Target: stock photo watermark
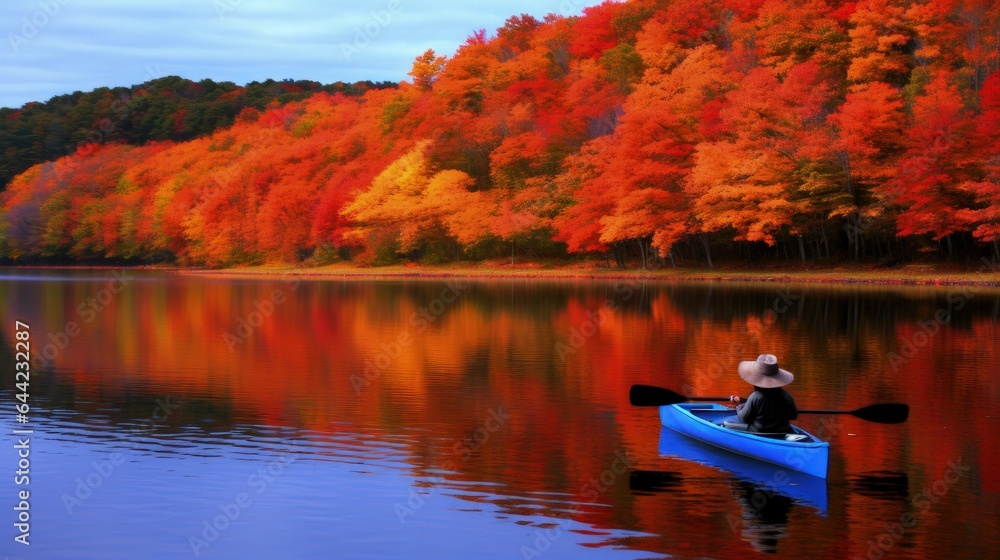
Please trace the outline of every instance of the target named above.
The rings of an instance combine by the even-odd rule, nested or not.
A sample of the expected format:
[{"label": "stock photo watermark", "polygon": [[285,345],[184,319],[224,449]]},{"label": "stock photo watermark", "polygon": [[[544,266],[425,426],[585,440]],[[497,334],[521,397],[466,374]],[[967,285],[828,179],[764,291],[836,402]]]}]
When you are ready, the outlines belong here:
[{"label": "stock photo watermark", "polygon": [[[456,458],[444,464],[442,468],[447,471],[455,471],[459,465],[468,462],[476,452],[483,448],[490,440],[492,435],[500,431],[511,418],[511,414],[505,413],[503,405],[489,409],[487,418],[481,425],[466,435],[452,446],[452,454]],[[415,489],[411,489],[405,501],[398,502],[392,506],[400,524],[405,524],[408,517],[415,515],[432,498],[437,495],[437,488],[445,486],[445,480],[440,476],[431,477],[431,483],[425,492],[419,492]]]},{"label": "stock photo watermark", "polygon": [[73,0],[39,0],[36,5],[37,9],[31,14],[20,19],[17,30],[8,33],[8,41],[12,51],[16,54],[20,54],[21,48],[37,37],[62,11],[63,7],[70,4]]},{"label": "stock photo watermark", "polygon": [[[237,347],[244,345],[264,323],[268,319],[276,312],[277,308],[284,304],[288,299],[284,289],[273,289],[267,298],[255,300],[253,304],[253,309],[244,317],[237,317],[235,331],[223,333],[222,338],[230,353],[235,353]],[[290,290],[294,292],[299,288],[300,284],[299,280],[293,278],[284,280]]]},{"label": "stock photo watermark", "polygon": [[289,453],[274,460],[259,468],[247,478],[247,489],[237,493],[231,501],[220,502],[217,507],[219,513],[206,518],[202,521],[200,532],[190,535],[188,541],[192,552],[196,557],[201,555],[204,549],[211,547],[242,515],[244,511],[252,507],[255,497],[262,495],[285,471],[289,466],[295,462],[296,458]]},{"label": "stock photo watermark", "polygon": [[363,25],[354,27],[355,32],[352,43],[344,42],[340,44],[341,53],[347,62],[351,63],[354,56],[362,53],[392,22],[395,17],[402,12],[403,6],[401,0],[389,0],[384,9],[371,11],[367,20]]},{"label": "stock photo watermark", "polygon": [[[112,134],[120,129],[112,119],[106,117],[98,120],[92,128],[83,132],[83,138],[75,144],[68,144],[64,146],[67,155],[72,155],[80,148],[94,144],[102,144],[109,140]],[[142,96],[123,93],[112,102],[109,108],[109,112],[113,117],[123,121],[130,115],[136,103]],[[79,158],[63,158],[59,160],[65,167],[61,180],[67,178],[83,161]],[[145,81],[150,81],[163,76],[163,72],[160,65],[146,67]]]},{"label": "stock photo watermark", "polygon": [[783,315],[796,306],[802,298],[802,294],[794,294],[788,289],[777,289],[770,307],[761,313],[758,322],[749,326],[744,334],[748,337],[742,342],[738,340],[732,342],[729,346],[726,354],[713,354],[713,361],[705,371],[697,370],[694,382],[687,384],[681,388],[683,394],[696,394],[708,388],[710,384],[726,375],[725,366],[744,359],[751,340],[760,340],[776,323],[779,316]]},{"label": "stock photo watermark", "polygon": [[380,351],[373,360],[365,360],[363,374],[354,373],[349,378],[356,395],[360,395],[363,389],[369,386],[380,377],[403,352],[414,343],[414,338],[410,333],[410,328],[416,329],[417,334],[422,334],[441,317],[450,306],[457,301],[462,294],[471,285],[466,281],[453,281],[446,284],[438,296],[427,305],[420,308],[411,314],[408,320],[408,328],[400,332],[390,343],[381,342]]},{"label": "stock photo watermark", "polygon": [[913,358],[917,356],[921,349],[927,346],[938,333],[952,321],[953,313],[958,312],[965,308],[973,298],[975,294],[971,288],[949,292],[946,298],[946,306],[937,309],[931,319],[916,321],[919,328],[910,335],[899,339],[899,352],[888,352],[887,358],[892,369],[896,373]]},{"label": "stock photo watermark", "polygon": [[225,20],[226,16],[236,11],[244,2],[244,0],[213,0],[213,7],[220,21]]},{"label": "stock photo watermark", "polygon": [[[972,468],[963,464],[963,457],[956,460],[949,461],[944,474],[929,486],[922,489],[911,501],[912,507],[921,514],[928,514],[933,508]],[[868,539],[864,556],[855,555],[852,560],[880,560],[906,536],[908,532],[917,526],[918,520],[914,513],[908,511],[900,516],[899,521],[892,523],[885,523],[883,532],[872,538]]]},{"label": "stock photo watermark", "polygon": [[[778,496],[787,496],[792,495],[791,489],[800,483],[798,475],[784,468],[776,468],[771,478],[763,482],[749,497],[749,505],[757,510],[763,510],[771,500]],[[820,427],[813,430],[818,439],[827,441],[833,438],[842,428],[841,424],[834,419],[829,419],[824,417],[819,420]],[[793,469],[803,468],[812,458],[810,450],[800,449],[790,449],[783,460]],[[730,528],[734,535],[745,529],[751,529],[746,524],[747,520],[732,513],[725,514]]]},{"label": "stock photo watermark", "polygon": [[68,321],[57,332],[48,332],[47,341],[32,359],[32,366],[36,369],[44,369],[52,364],[57,357],[68,348],[71,342],[83,332],[82,325],[92,324],[114,301],[136,278],[125,269],[111,272],[112,278],[106,282],[106,286],[77,305],[76,312],[81,322],[73,320]]},{"label": "stock photo watermark", "polygon": [[[76,487],[72,493],[63,493],[61,499],[68,514],[72,515],[108,481],[125,461],[125,454],[118,452],[110,452],[105,459],[91,462],[91,471],[85,475],[75,479]],[[168,397],[156,399],[154,409],[150,415],[129,429],[124,437],[128,437],[149,432],[164,424],[167,419],[177,410],[181,408],[181,404],[173,402]]]},{"label": "stock photo watermark", "polygon": [[[929,319],[916,322],[919,328],[909,336],[900,338],[898,351],[890,351],[885,355],[894,373],[898,373],[901,367],[905,365],[919,354],[921,350],[929,345],[935,336],[939,334],[942,329],[950,325],[955,313],[959,312],[966,308],[980,289],[972,286],[947,292],[945,300],[945,305],[938,308]],[[983,257],[981,260],[982,264],[977,270],[977,274],[994,273],[1000,272],[1000,264]]]},{"label": "stock photo watermark", "polygon": [[[614,453],[614,458],[608,468],[604,469],[601,473],[582,484],[577,494],[589,504],[594,504],[619,481],[620,477],[627,474],[637,463],[636,459],[628,456],[626,452],[619,450]],[[579,504],[572,504],[569,509],[569,515],[557,523],[555,527],[535,530],[531,545],[522,545],[519,550],[523,560],[543,557],[555,544],[558,540],[578,522],[574,517],[582,513]]]},{"label": "stock photo watermark", "polygon": [[568,357],[581,349],[589,339],[596,335],[604,324],[613,314],[617,312],[621,304],[629,301],[633,296],[637,287],[633,282],[615,285],[615,294],[621,298],[620,304],[614,297],[608,297],[598,309],[587,312],[587,319],[578,325],[571,328],[566,344],[560,341],[555,344],[555,351],[564,365],[567,361]]}]

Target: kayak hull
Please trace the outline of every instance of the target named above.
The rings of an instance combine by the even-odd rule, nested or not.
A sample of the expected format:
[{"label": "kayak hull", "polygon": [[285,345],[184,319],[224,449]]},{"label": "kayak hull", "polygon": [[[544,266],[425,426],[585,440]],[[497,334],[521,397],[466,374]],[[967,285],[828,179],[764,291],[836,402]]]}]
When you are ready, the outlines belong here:
[{"label": "kayak hull", "polygon": [[720,448],[783,468],[826,479],[828,469],[829,443],[820,441],[817,437],[793,425],[796,435],[805,436],[805,441],[789,441],[778,438],[771,438],[725,428],[721,425],[724,420],[735,420],[734,410],[718,404],[682,403],[660,407],[661,422],[664,426],[689,437]]},{"label": "kayak hull", "polygon": [[785,496],[799,504],[816,509],[818,515],[825,516],[828,507],[827,484],[826,479],[787,469],[776,469],[774,465],[730,452],[686,436],[662,426],[659,444],[659,453],[661,457],[677,459],[713,468],[719,471],[731,474],[734,479],[747,482],[764,491]]}]

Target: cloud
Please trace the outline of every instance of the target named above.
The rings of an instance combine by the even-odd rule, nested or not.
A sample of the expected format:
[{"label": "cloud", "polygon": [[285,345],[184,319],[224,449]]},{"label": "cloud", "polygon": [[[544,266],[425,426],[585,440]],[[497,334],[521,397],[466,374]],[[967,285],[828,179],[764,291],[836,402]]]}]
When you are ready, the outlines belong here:
[{"label": "cloud", "polygon": [[562,10],[578,12],[585,0],[518,0],[486,6],[455,0],[382,0],[320,3],[304,0],[272,2],[265,0],[150,0],[130,3],[108,0],[5,0],[4,15],[0,20],[0,106],[15,107],[32,100],[44,101],[56,95],[106,86],[128,86],[169,74],[197,80],[205,78],[242,84],[269,79],[308,79],[324,82],[369,80],[404,80],[414,58],[428,48],[450,55],[476,28],[497,29],[511,14],[530,13],[538,17]]}]

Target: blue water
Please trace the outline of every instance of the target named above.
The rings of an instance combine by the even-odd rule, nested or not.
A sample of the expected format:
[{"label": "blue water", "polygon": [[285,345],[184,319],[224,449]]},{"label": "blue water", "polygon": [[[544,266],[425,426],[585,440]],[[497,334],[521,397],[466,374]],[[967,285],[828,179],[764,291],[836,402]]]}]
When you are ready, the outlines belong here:
[{"label": "blue water", "polygon": [[[743,558],[778,557],[990,558],[1000,544],[1000,475],[992,421],[1000,404],[999,292],[985,288],[963,295],[946,290],[768,285],[599,282],[359,280],[245,279],[140,271],[122,288],[108,270],[4,270],[0,276],[0,372],[0,428],[6,435],[0,453],[1,558],[50,559],[182,558]],[[832,426],[829,477],[774,488],[775,470],[662,432],[656,409],[629,407],[627,390],[635,382],[708,395],[747,394],[735,372],[737,363],[766,350],[797,375],[790,390],[802,408],[856,408],[878,402],[907,402],[912,410],[907,424],[886,426],[843,417],[804,416],[797,422],[809,431]],[[31,371],[28,424],[15,421],[15,320],[31,325],[32,351],[51,355]],[[13,429],[30,428],[30,547],[15,543],[17,443]],[[889,530],[910,517],[917,522],[898,535]],[[942,308],[951,314],[945,324],[929,323]]]},{"label": "blue water", "polygon": [[[123,433],[108,426],[81,424],[73,413],[56,413],[36,421],[30,443],[32,455],[30,548],[21,551],[8,540],[1,549],[16,558],[110,559],[159,558],[398,558],[414,556],[453,558],[512,558],[522,555],[521,547],[544,549],[545,558],[573,558],[609,537],[624,537],[638,532],[599,530],[600,535],[580,535],[587,523],[529,514],[543,500],[548,509],[561,502],[566,511],[575,511],[571,495],[505,495],[502,483],[448,481],[449,471],[414,477],[406,449],[423,434],[357,433],[318,434],[291,429],[246,426],[238,432],[213,432],[190,428],[172,433],[135,431]],[[602,556],[621,558],[649,557],[636,551],[603,549]],[[17,426],[3,421],[6,434]]]}]

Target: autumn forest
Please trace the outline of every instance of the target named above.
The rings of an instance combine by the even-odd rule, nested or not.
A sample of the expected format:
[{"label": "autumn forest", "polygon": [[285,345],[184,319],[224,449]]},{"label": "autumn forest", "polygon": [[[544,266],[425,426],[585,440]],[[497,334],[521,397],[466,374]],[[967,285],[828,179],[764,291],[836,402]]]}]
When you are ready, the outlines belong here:
[{"label": "autumn forest", "polygon": [[[989,0],[633,0],[595,5],[578,16],[513,16],[496,32],[476,31],[449,57],[428,50],[415,59],[407,82],[328,87],[313,83],[272,83],[270,91],[163,78],[124,94],[108,89],[55,100],[69,107],[60,115],[40,114],[43,104],[0,110],[5,188],[0,194],[0,256],[11,261],[141,262],[220,266],[277,262],[322,264],[341,259],[376,265],[407,261],[435,264],[462,260],[557,259],[577,254],[617,267],[662,267],[735,262],[845,260],[877,261],[1000,258],[1000,4]],[[60,149],[44,148],[53,134]]]}]

